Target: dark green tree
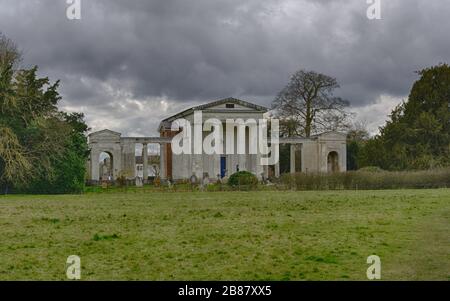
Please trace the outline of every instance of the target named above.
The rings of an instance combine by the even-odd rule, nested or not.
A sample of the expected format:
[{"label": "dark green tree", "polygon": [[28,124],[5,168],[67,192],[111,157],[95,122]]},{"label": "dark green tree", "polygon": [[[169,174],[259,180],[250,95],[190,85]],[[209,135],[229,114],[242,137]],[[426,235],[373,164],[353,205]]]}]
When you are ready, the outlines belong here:
[{"label": "dark green tree", "polygon": [[84,186],[85,163],[87,152],[87,146],[85,134],[87,127],[83,120],[83,114],[68,114],[59,111],[57,107],[58,102],[61,98],[57,90],[60,82],[50,83],[49,78],[38,78],[37,73],[37,66],[30,69],[21,69],[17,68],[20,56],[16,46],[8,39],[0,34],[0,187],[6,192],[10,191],[54,193],[73,192],[80,192]]},{"label": "dark green tree", "polygon": [[370,137],[369,133],[366,128],[366,124],[363,122],[356,122],[352,127],[347,134],[347,170],[357,170],[359,165],[358,163],[358,159],[360,152],[364,145]]},{"label": "dark green tree", "polygon": [[446,64],[441,64],[436,66],[419,71],[420,79],[414,83],[407,101],[399,105],[392,111],[390,120],[380,130],[380,134],[366,145],[359,158],[362,165],[375,165],[385,169],[393,170],[412,169],[425,169],[450,165],[450,66]]}]

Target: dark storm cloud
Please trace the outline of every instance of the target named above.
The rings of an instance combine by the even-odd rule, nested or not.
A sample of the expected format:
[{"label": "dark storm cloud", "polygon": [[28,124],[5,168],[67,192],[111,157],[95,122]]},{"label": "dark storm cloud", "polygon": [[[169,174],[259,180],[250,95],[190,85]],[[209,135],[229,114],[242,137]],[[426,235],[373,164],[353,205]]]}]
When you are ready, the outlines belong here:
[{"label": "dark storm cloud", "polygon": [[296,69],[303,68],[328,74],[337,78],[341,85],[340,95],[350,100],[354,107],[367,107],[379,103],[383,96],[400,99],[406,96],[416,76],[413,71],[438,63],[450,61],[450,39],[446,38],[450,27],[450,3],[443,1],[409,0],[382,0],[382,20],[369,21],[366,17],[366,0],[343,1],[281,0],[162,0],[158,1],[130,0],[82,0],[82,21],[68,21],[65,15],[66,1],[46,0],[0,0],[0,31],[16,41],[24,52],[24,64],[38,64],[42,74],[60,80],[65,108],[84,111],[95,128],[108,127],[125,132],[147,133],[149,124],[154,128],[160,118],[190,104],[231,96],[235,96],[268,105]]}]

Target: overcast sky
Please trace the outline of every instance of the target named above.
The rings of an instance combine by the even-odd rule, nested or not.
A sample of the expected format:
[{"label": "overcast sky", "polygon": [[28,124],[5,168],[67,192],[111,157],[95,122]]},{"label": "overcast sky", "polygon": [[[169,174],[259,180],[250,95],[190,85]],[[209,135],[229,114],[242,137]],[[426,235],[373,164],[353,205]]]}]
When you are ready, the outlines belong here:
[{"label": "overcast sky", "polygon": [[39,65],[41,75],[49,76],[51,80],[61,79],[62,109],[84,112],[90,127],[94,130],[107,128],[121,132],[125,135],[155,135],[160,120],[190,106],[231,96],[259,104],[268,106],[287,81],[292,73],[300,69],[312,70],[336,77],[342,87],[335,93],[351,102],[351,110],[358,113],[357,119],[366,120],[371,131],[382,125],[393,106],[405,99],[417,76],[414,71],[443,62],[450,62],[450,0],[381,0],[381,20],[369,20],[366,15],[368,4],[363,0],[81,0],[81,20],[68,20],[66,16],[66,0],[0,0],[0,31],[16,42],[24,54],[23,66]]}]

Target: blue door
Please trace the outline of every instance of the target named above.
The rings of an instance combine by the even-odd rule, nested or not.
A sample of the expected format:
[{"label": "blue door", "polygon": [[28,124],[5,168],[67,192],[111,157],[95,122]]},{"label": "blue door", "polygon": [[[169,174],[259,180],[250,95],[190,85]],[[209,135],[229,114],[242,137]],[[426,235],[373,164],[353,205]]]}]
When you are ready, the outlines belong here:
[{"label": "blue door", "polygon": [[220,166],[220,172],[221,178],[225,177],[226,171],[226,157],[222,156],[224,157],[221,157]]}]

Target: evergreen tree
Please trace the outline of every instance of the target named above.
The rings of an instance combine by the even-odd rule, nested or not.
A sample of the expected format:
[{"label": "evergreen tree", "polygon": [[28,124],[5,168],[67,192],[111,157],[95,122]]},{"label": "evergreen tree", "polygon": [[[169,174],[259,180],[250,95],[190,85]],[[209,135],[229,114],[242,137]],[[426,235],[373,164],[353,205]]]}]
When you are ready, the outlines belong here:
[{"label": "evergreen tree", "polygon": [[385,169],[395,170],[408,169],[425,169],[450,165],[450,66],[446,64],[436,66],[419,71],[420,79],[414,83],[407,101],[396,107],[391,114],[391,119],[380,130],[380,134],[364,147],[359,158],[361,165],[375,165]]},{"label": "evergreen tree", "polygon": [[37,66],[30,69],[21,69],[17,68],[20,58],[17,48],[10,40],[0,35],[0,186],[4,192],[12,191],[52,193],[77,192],[82,191],[84,183],[85,165],[87,154],[87,143],[85,135],[87,127],[83,120],[83,114],[69,114],[58,111],[57,104],[61,98],[57,90],[60,82],[50,83],[49,78],[38,78],[37,73]]}]

